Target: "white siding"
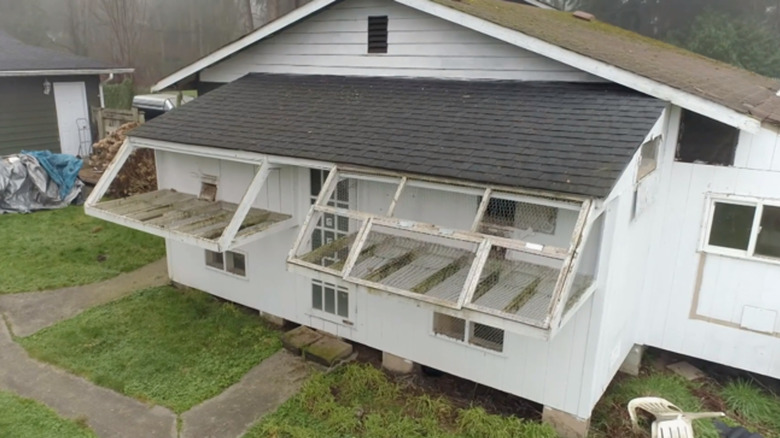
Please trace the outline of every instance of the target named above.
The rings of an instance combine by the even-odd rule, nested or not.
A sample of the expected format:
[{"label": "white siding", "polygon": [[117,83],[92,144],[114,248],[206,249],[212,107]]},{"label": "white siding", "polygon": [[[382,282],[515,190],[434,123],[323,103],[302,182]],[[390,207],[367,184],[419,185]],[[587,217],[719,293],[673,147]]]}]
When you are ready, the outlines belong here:
[{"label": "white siding", "polygon": [[[376,76],[398,76],[473,79],[503,79],[559,81],[603,81],[598,78],[552,60],[491,38],[460,26],[412,9],[389,0],[348,0],[337,4],[201,72],[201,80],[209,82],[230,82],[250,72]],[[367,54],[367,16],[384,15],[388,17],[388,54]]]},{"label": "white siding", "polygon": [[[638,342],[747,370],[780,378],[780,337],[739,329],[745,305],[780,314],[780,265],[703,253],[698,250],[705,219],[706,196],[708,192],[765,198],[780,199],[780,156],[776,132],[763,129],[755,135],[741,133],[734,167],[724,167],[674,162],[674,147],[665,149],[662,160],[668,164],[668,171],[664,171],[659,197],[651,215],[656,218],[650,250],[650,264],[642,292],[643,299]],[[675,110],[670,124],[669,139],[676,139],[678,126],[679,110]],[[700,286],[697,292],[697,277],[701,262],[703,266]],[[780,333],[780,323],[775,321],[775,331]]]},{"label": "white siding", "polygon": [[[203,250],[171,241],[167,242],[170,275],[176,282],[200,289],[229,300],[341,336],[486,385],[586,418],[590,416],[594,398],[585,384],[590,377],[583,370],[593,370],[596,318],[590,300],[551,342],[506,332],[503,353],[498,353],[434,335],[432,331],[433,306],[379,291],[350,287],[350,325],[343,323],[343,319],[311,309],[311,280],[286,272],[285,259],[300,228],[296,227],[239,248],[247,254],[247,277],[243,278],[206,267]],[[241,193],[249,182],[252,166],[229,164],[207,159],[182,157],[159,152],[158,165],[161,186],[192,192],[199,189],[200,174],[217,175],[226,192]],[[310,205],[308,169],[282,168],[281,184],[284,197],[297,204],[293,209],[304,213]],[[428,209],[426,214],[440,215],[467,214],[469,225],[476,208],[475,200],[464,195],[461,201]],[[374,210],[370,203],[385,205],[389,195],[380,190],[371,191],[371,183],[354,192],[363,208]],[[301,223],[303,213],[295,215]]]}]

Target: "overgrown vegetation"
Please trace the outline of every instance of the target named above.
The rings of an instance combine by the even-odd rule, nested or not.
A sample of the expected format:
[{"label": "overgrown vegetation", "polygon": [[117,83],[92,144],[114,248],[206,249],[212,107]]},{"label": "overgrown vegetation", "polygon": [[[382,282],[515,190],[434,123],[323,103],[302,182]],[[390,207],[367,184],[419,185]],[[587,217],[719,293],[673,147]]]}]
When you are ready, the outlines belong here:
[{"label": "overgrown vegetation", "polygon": [[135,94],[133,81],[129,78],[125,78],[121,83],[103,85],[104,100],[105,107],[112,109],[131,109],[132,105],[132,101]]},{"label": "overgrown vegetation", "polygon": [[318,374],[311,378],[304,386],[300,393],[254,427],[246,434],[244,438],[316,438],[339,437],[406,438],[421,437],[508,438],[513,437],[536,438],[553,438],[557,436],[549,426],[514,418],[488,414],[483,408],[457,409],[444,398],[416,394],[414,390],[390,381],[383,372],[367,364],[350,364],[330,374]]},{"label": "overgrown vegetation", "polygon": [[[626,405],[631,399],[644,396],[655,396],[665,398],[688,412],[711,411],[724,411],[727,416],[720,420],[731,426],[740,425],[753,432],[760,433],[766,438],[780,438],[780,398],[761,389],[754,384],[743,380],[731,381],[722,386],[714,380],[695,381],[691,382],[667,370],[646,366],[639,377],[618,375],[609,387],[594,411],[591,426],[592,435],[597,438],[625,437],[630,438],[647,438],[650,429],[651,417],[645,417],[641,432],[632,431]],[[693,422],[696,437],[715,438],[720,437],[711,420],[697,420]]]},{"label": "overgrown vegetation", "polygon": [[278,333],[264,325],[255,313],[250,313],[199,291],[179,291],[169,286],[145,290],[118,301],[89,310],[76,317],[19,340],[32,356],[74,372],[102,385],[139,399],[166,406],[179,413],[219,393],[237,381],[250,369],[281,348]]},{"label": "overgrown vegetation", "polygon": [[0,438],[37,438],[46,437],[69,438],[86,438],[95,437],[94,433],[81,423],[60,418],[55,412],[43,405],[31,400],[21,398],[6,392],[0,391]]},{"label": "overgrown vegetation", "polygon": [[4,250],[0,253],[0,264],[2,271],[0,278],[0,294],[42,290],[93,283],[136,269],[164,256],[164,241],[160,238],[86,216],[82,207],[72,206],[64,209],[38,212],[26,215],[0,215],[0,241]]}]

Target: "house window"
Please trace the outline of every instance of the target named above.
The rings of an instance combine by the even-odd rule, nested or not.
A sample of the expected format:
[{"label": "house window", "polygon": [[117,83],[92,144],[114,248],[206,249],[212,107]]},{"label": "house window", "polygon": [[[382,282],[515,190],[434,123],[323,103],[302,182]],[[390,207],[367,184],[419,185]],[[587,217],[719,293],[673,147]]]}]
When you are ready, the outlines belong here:
[{"label": "house window", "polygon": [[205,260],[207,266],[233,274],[244,277],[246,276],[246,269],[245,254],[231,251],[229,251],[222,253],[206,250],[205,253]]},{"label": "house window", "polygon": [[461,341],[465,340],[466,321],[463,319],[436,312],[434,312],[433,330],[435,334],[444,336]]},{"label": "house window", "polygon": [[388,47],[388,16],[368,16],[368,53],[387,53]]},{"label": "house window", "polygon": [[728,200],[714,199],[712,203],[704,249],[709,252],[742,257],[780,259],[780,202],[770,202],[759,200]]},{"label": "house window", "polygon": [[738,139],[739,130],[696,113],[683,110],[680,123],[676,160],[682,162],[729,166],[733,165]]},{"label": "house window", "polygon": [[433,312],[433,330],[434,334],[460,341],[465,341],[467,338],[469,344],[492,350],[499,352],[503,352],[504,335],[504,331],[500,329],[479,323],[471,322],[467,324],[466,320],[437,312]]},{"label": "house window", "polygon": [[472,322],[470,325],[470,332],[469,343],[485,348],[491,349],[499,352],[503,351],[504,337],[504,331],[500,329],[478,323]]},{"label": "house window", "polygon": [[662,138],[659,136],[643,144],[640,148],[640,153],[637,177],[637,181],[641,180],[646,176],[653,172],[657,167],[658,153]]},{"label": "house window", "polygon": [[349,318],[349,294],[347,288],[324,282],[317,280],[312,280],[312,307],[318,310],[345,318]]}]

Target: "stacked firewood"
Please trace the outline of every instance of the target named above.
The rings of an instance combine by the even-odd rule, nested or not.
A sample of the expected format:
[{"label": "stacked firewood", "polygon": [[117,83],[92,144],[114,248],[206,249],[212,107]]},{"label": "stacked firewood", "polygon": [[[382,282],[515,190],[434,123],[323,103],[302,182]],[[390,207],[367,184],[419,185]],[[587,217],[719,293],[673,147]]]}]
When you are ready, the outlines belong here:
[{"label": "stacked firewood", "polygon": [[[128,159],[110,186],[107,195],[113,197],[124,197],[156,190],[157,186],[154,152],[149,149],[137,149]],[[88,166],[96,172],[102,173],[112,161],[125,139],[128,132],[137,127],[139,123],[128,123],[123,125],[114,132],[93,145],[92,154],[88,161]]]}]

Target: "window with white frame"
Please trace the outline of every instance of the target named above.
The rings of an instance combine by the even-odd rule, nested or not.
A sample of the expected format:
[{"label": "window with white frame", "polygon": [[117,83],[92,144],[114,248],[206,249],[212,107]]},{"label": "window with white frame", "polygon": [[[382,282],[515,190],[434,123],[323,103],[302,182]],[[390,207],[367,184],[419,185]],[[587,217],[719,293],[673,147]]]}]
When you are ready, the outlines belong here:
[{"label": "window with white frame", "polygon": [[349,293],[347,288],[345,287],[317,280],[312,280],[312,308],[331,314],[345,318],[349,318]]},{"label": "window with white frame", "polygon": [[205,253],[205,259],[206,265],[216,269],[231,273],[242,277],[246,276],[246,258],[245,254],[233,251],[229,251],[222,253],[206,250]]},{"label": "window with white frame", "polygon": [[467,338],[469,344],[492,350],[499,352],[503,352],[504,338],[504,330],[474,322],[468,322],[464,319],[455,317],[434,311],[433,316],[433,330],[434,334],[459,341],[465,341]]},{"label": "window with white frame", "polygon": [[637,182],[641,180],[652,172],[657,168],[658,157],[662,136],[658,136],[640,146],[640,152],[637,176]]},{"label": "window with white frame", "polygon": [[728,255],[748,257],[780,259],[780,200],[774,201],[768,201],[745,199],[726,199],[712,198],[705,239],[702,246],[706,251]]}]

